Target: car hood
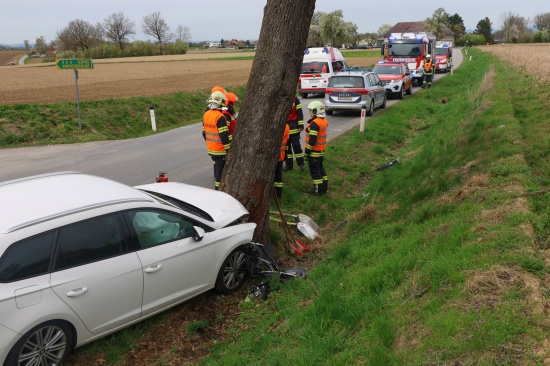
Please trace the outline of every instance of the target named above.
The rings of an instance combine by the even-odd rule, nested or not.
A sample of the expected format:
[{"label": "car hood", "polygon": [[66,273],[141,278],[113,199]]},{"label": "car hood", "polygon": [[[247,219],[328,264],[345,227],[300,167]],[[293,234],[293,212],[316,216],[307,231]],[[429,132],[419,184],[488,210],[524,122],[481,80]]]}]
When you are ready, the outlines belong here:
[{"label": "car hood", "polygon": [[137,186],[135,188],[146,191],[154,192],[172,197],[185,202],[202,210],[209,214],[214,222],[210,224],[217,229],[224,227],[243,216],[249,214],[245,207],[237,200],[227,193],[207,188],[176,182],[167,182],[165,183],[155,183]]}]

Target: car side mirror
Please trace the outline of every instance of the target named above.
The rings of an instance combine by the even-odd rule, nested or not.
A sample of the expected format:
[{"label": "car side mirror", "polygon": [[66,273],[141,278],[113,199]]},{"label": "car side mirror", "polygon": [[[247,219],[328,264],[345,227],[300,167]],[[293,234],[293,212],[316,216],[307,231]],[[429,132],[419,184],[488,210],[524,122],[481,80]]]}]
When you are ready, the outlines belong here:
[{"label": "car side mirror", "polygon": [[195,241],[201,241],[203,238],[205,234],[205,230],[202,228],[197,226],[193,226],[193,234],[192,236]]}]

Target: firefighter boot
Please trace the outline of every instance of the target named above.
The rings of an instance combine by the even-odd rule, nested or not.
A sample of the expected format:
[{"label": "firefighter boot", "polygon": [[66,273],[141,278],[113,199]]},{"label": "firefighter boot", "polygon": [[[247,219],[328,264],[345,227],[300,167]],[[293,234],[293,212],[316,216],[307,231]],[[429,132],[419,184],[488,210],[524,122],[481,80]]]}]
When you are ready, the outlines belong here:
[{"label": "firefighter boot", "polygon": [[322,190],[323,192],[321,193],[325,194],[328,193],[328,178],[327,180],[323,180],[322,186]]},{"label": "firefighter boot", "polygon": [[320,185],[314,184],[311,190],[307,191],[307,193],[312,195],[319,196],[323,194],[322,189],[322,185]]}]

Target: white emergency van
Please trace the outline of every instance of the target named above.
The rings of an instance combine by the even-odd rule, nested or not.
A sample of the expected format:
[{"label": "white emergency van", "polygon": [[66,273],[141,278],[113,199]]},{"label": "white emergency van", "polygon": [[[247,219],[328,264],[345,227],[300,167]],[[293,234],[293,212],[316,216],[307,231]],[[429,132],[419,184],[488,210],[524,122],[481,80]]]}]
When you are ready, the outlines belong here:
[{"label": "white emergency van", "polygon": [[334,73],[342,69],[348,68],[348,65],[342,54],[338,49],[331,47],[320,47],[316,48],[306,48],[304,54],[302,66],[298,84],[299,93],[302,98],[306,98],[310,94],[324,94],[330,78]]}]

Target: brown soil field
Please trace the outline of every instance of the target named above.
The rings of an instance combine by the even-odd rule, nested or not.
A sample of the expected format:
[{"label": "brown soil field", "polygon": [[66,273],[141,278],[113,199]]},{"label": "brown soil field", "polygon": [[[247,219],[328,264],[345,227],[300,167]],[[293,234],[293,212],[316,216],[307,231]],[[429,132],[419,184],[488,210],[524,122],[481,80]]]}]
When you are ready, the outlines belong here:
[{"label": "brown soil field", "polygon": [[[224,52],[192,51],[184,55],[144,57],[94,60],[94,68],[79,70],[78,75],[79,96],[81,100],[93,100],[169,94],[185,91],[208,89],[215,85],[222,85],[229,88],[233,85],[247,84],[253,60],[214,60],[218,58],[239,57],[251,56],[255,53],[242,51]],[[70,70],[58,70],[53,63],[11,66],[0,66],[0,104],[73,102],[76,98],[74,72]],[[379,59],[366,58],[353,58],[351,65],[372,65]]]},{"label": "brown soil field", "polygon": [[8,66],[12,64],[17,64],[20,58],[21,57],[25,55],[25,51],[21,50],[10,50],[8,51],[0,51],[0,65],[3,66],[5,65]]}]

